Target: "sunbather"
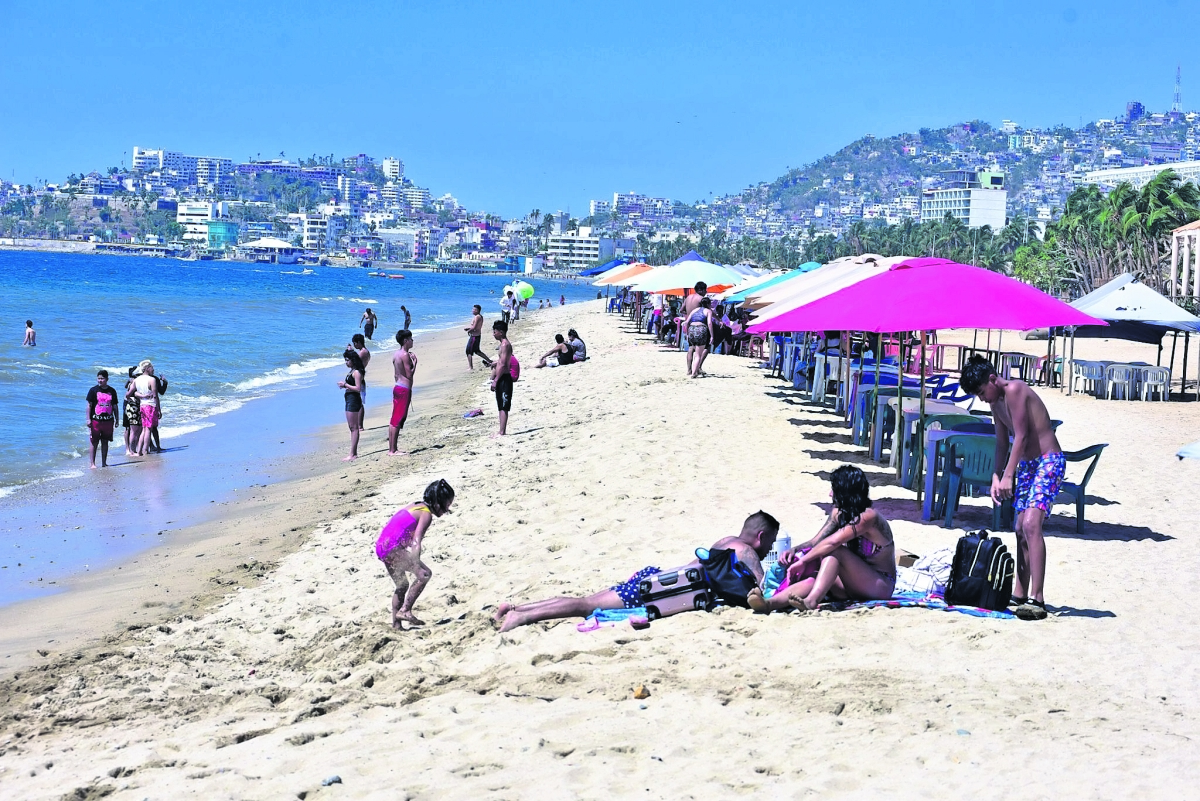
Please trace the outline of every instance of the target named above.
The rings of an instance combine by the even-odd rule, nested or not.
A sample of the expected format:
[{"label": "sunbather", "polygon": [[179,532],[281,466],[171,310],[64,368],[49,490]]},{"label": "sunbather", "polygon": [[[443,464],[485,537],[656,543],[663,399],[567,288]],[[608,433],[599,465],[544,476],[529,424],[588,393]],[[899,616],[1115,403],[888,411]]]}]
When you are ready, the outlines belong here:
[{"label": "sunbather", "polygon": [[892,597],[897,573],[894,541],[888,521],[871,507],[867,477],[858,467],[843,465],[835,470],[831,477],[833,507],[827,520],[815,537],[780,554],[779,561],[788,568],[786,583],[768,600],[757,590],[751,592],[746,601],[755,611],[768,612],[794,607],[803,610],[815,609],[827,595],[839,600],[885,600]]},{"label": "sunbather", "polygon": [[[662,571],[656,567],[647,567],[638,571],[626,581],[601,592],[586,596],[558,597],[516,606],[501,602],[493,617],[502,632],[527,624],[544,620],[573,617],[586,617],[597,609],[635,608],[642,605],[637,587],[640,581]],[[747,518],[739,534],[734,537],[724,537],[712,545],[710,550],[733,549],[738,559],[752,571],[757,582],[761,584],[763,576],[761,560],[770,551],[778,532],[779,525],[777,519],[762,511],[758,511]]]}]

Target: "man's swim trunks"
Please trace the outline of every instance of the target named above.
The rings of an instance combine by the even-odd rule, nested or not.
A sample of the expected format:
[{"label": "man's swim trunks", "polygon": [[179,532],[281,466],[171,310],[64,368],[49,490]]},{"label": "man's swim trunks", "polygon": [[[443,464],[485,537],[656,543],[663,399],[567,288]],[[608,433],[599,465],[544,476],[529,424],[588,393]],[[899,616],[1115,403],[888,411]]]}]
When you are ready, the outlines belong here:
[{"label": "man's swim trunks", "polygon": [[707,324],[699,322],[693,322],[688,325],[687,334],[688,344],[697,347],[703,347],[709,345],[709,332]]},{"label": "man's swim trunks", "polygon": [[407,418],[408,414],[411,396],[411,388],[401,385],[395,385],[393,389],[393,409],[389,426],[402,429]]},{"label": "man's swim trunks", "polygon": [[645,578],[662,572],[659,567],[648,566],[637,572],[632,576],[626,582],[612,586],[611,589],[616,592],[624,604],[625,608],[634,608],[642,605],[638,588],[639,583]]},{"label": "man's swim trunks", "polygon": [[153,404],[142,404],[140,409],[141,425],[145,428],[152,428],[158,424],[159,420],[158,408]]},{"label": "man's swim trunks", "polygon": [[114,424],[114,420],[110,419],[106,420],[98,420],[94,419],[89,421],[90,439],[92,443],[99,443],[100,441],[113,442]]},{"label": "man's swim trunks", "polygon": [[1066,460],[1062,452],[1054,452],[1042,456],[1035,460],[1025,460],[1018,463],[1014,499],[1014,512],[1019,513],[1029,508],[1039,508],[1048,516],[1053,503],[1061,488],[1065,476]]},{"label": "man's swim trunks", "polygon": [[469,335],[467,341],[465,351],[466,355],[471,356],[475,355],[479,351],[480,339],[479,335]]},{"label": "man's swim trunks", "polygon": [[502,374],[496,381],[494,390],[498,411],[506,412],[510,411],[513,389],[513,380],[510,374]]}]

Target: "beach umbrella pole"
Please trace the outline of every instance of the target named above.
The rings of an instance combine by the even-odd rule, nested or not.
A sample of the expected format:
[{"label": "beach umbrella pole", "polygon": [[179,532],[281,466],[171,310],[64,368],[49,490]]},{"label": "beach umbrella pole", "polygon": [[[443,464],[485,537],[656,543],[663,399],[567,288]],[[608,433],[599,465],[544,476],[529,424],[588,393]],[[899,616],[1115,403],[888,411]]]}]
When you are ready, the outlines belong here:
[{"label": "beach umbrella pole", "polygon": [[921,506],[923,499],[923,483],[922,479],[923,471],[925,400],[925,342],[926,332],[922,330],[921,335],[920,355],[921,369],[919,407],[918,432],[916,447],[914,477],[917,484],[917,503]]}]

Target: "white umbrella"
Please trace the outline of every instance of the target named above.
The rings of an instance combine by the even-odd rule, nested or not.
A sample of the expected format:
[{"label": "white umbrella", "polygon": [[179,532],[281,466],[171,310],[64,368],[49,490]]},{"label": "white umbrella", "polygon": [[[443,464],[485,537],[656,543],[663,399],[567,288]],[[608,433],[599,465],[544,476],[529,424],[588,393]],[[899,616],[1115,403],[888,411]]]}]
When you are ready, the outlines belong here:
[{"label": "white umbrella", "polygon": [[743,276],[723,266],[697,260],[688,260],[676,264],[656,268],[637,277],[632,286],[632,290],[653,293],[676,292],[682,290],[691,290],[699,281],[707,284],[711,288],[730,287],[742,282]]}]

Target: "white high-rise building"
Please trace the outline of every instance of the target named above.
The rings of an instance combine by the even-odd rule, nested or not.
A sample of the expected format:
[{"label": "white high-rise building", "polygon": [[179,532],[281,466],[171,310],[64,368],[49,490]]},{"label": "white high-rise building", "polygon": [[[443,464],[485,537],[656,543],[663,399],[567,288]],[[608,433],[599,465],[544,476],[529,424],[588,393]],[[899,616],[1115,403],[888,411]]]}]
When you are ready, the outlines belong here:
[{"label": "white high-rise building", "polygon": [[392,157],[388,157],[383,159],[381,167],[385,177],[391,181],[398,182],[402,180],[404,176],[404,163],[399,159]]},{"label": "white high-rise building", "polygon": [[1006,225],[1006,213],[1007,191],[1004,185],[1004,174],[996,171],[957,170],[944,173],[945,186],[923,192],[920,213],[921,222],[940,221],[948,214],[971,228],[989,226],[994,230],[998,230]]}]

